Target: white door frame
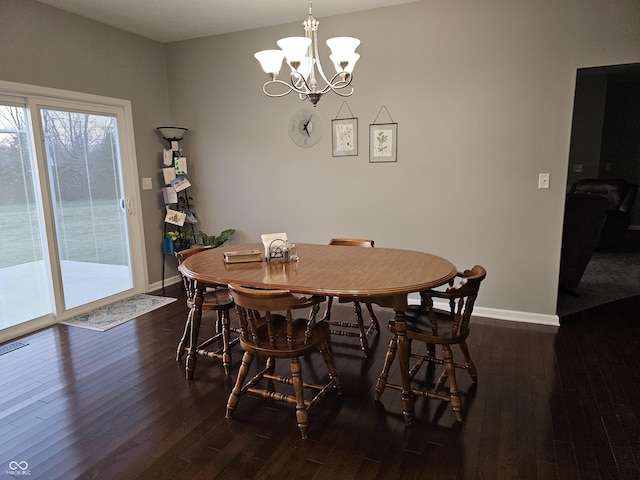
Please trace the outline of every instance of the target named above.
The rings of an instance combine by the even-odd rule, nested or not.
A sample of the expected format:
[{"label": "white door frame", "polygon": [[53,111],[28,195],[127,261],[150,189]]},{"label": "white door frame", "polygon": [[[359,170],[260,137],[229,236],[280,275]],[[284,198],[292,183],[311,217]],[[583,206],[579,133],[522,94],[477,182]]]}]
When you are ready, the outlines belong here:
[{"label": "white door frame", "polygon": [[[24,98],[32,120],[33,139],[36,151],[34,157],[40,172],[38,182],[43,205],[47,243],[46,260],[51,269],[51,277],[53,284],[52,298],[55,298],[53,314],[0,331],[0,342],[29,332],[113,302],[147,290],[148,286],[148,273],[143,229],[142,210],[138,187],[139,181],[136,156],[131,101],[44,87],[0,81],[0,94]],[[133,288],[119,294],[88,304],[64,311],[61,284],[60,267],[56,260],[55,244],[50,193],[46,179],[46,160],[43,150],[42,133],[39,128],[33,128],[39,124],[39,107],[67,108],[77,110],[87,110],[98,113],[102,112],[117,116],[123,186],[129,214],[127,218],[133,282]]]}]

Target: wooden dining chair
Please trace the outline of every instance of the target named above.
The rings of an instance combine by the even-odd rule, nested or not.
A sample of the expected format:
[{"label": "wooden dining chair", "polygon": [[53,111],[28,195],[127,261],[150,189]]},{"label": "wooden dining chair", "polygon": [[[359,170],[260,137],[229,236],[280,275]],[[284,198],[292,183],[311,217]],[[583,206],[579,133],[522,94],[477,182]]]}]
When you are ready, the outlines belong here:
[{"label": "wooden dining chair", "polygon": [[[182,275],[186,294],[186,300],[187,306],[190,310],[185,325],[184,332],[178,344],[176,355],[176,361],[180,360],[184,354],[195,348],[195,355],[211,358],[216,358],[222,361],[225,374],[230,374],[231,356],[231,347],[239,343],[239,338],[231,339],[231,331],[238,331],[238,327],[232,327],[230,323],[230,310],[234,308],[234,303],[226,286],[209,286],[203,297],[202,312],[211,311],[216,312],[215,323],[215,333],[205,341],[195,346],[189,345],[190,333],[193,325],[192,310],[195,304],[196,285],[193,280]],[[175,253],[179,265],[190,256],[212,248],[211,246],[198,246]],[[217,343],[219,348],[213,349],[208,348]]]},{"label": "wooden dining chair", "polygon": [[[323,320],[328,322],[333,327],[340,327],[331,329],[331,334],[339,336],[359,337],[360,341],[360,347],[367,356],[369,352],[368,338],[374,331],[379,333],[380,329],[378,320],[375,314],[371,303],[365,303],[371,320],[369,324],[365,326],[360,302],[354,298],[344,297],[339,298],[339,303],[349,302],[353,302],[356,318],[356,323],[350,322],[345,322],[331,321],[331,309],[333,301],[333,297],[328,297],[327,305]],[[328,245],[354,246],[370,248],[374,247],[374,241],[370,240],[350,238],[332,238]]]},{"label": "wooden dining chair", "polygon": [[[308,422],[308,413],[332,388],[341,393],[341,384],[328,348],[329,327],[326,322],[315,322],[320,304],[326,298],[317,296],[302,297],[285,290],[262,290],[230,285],[229,289],[240,319],[240,344],[244,353],[236,381],[228,400],[226,417],[230,418],[242,396],[249,393],[295,405],[297,421],[303,440],[307,438]],[[320,352],[328,370],[329,382],[321,385],[303,380],[300,357],[316,350]],[[280,358],[290,359],[291,378],[275,375],[275,361]],[[249,380],[245,382],[254,357],[266,358],[265,366]],[[274,391],[273,382],[292,385],[294,392],[293,396]],[[308,318],[296,317],[291,312],[300,309],[309,310]],[[305,397],[305,390],[318,391],[311,400]],[[269,380],[262,389],[257,386],[264,380]]]},{"label": "wooden dining chair", "polygon": [[[477,384],[477,372],[466,343],[469,333],[474,303],[477,297],[480,285],[486,276],[486,271],[482,266],[476,265],[472,269],[457,273],[458,282],[450,284],[444,291],[432,290],[421,292],[421,305],[410,306],[406,314],[410,358],[414,361],[409,371],[409,376],[412,381],[423,364],[429,362],[444,365],[444,370],[432,389],[412,385],[411,390],[414,396],[423,396],[450,402],[457,420],[462,422],[461,400],[457,385],[455,372],[456,368],[465,369],[473,381]],[[375,386],[375,399],[377,402],[387,386],[402,392],[402,386],[388,382],[389,371],[396,354],[398,339],[394,321],[389,321],[389,329],[393,336],[390,342],[383,368]],[[417,354],[411,351],[414,341],[426,343],[426,354]],[[464,357],[464,363],[454,362],[451,345],[458,345],[459,349]],[[434,299],[442,299],[450,307],[444,311],[434,306]],[[439,393],[447,380],[449,385],[448,393]],[[435,346],[441,345],[442,355],[437,357]]]}]

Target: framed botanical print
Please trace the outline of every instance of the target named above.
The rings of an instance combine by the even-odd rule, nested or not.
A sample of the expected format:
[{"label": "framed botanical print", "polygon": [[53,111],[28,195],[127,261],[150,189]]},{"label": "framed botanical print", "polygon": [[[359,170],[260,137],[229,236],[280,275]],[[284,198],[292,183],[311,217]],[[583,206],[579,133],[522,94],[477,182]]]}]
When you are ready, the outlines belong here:
[{"label": "framed botanical print", "polygon": [[345,156],[358,156],[358,118],[346,118],[344,119],[336,119],[332,120],[332,151],[334,157]]},{"label": "framed botanical print", "polygon": [[397,162],[397,123],[382,123],[380,124],[370,124],[369,137],[370,137],[369,154],[369,163],[392,162]]}]

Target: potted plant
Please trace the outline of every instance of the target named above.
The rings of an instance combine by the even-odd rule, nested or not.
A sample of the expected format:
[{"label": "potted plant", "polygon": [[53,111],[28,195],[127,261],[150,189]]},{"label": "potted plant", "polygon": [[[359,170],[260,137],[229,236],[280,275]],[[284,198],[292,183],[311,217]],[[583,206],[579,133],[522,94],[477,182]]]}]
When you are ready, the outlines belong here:
[{"label": "potted plant", "polygon": [[218,236],[212,235],[211,236],[201,231],[195,233],[196,238],[200,241],[202,245],[211,246],[215,248],[225,243],[235,233],[235,229],[226,229],[221,232]]},{"label": "potted plant", "polygon": [[[166,236],[164,248],[165,253],[172,253],[187,249],[191,247],[191,240],[192,234],[187,228],[183,227],[178,227],[177,229],[172,231],[166,232]],[[167,251],[169,245],[170,243],[170,251]],[[170,241],[168,242],[166,240]]]}]

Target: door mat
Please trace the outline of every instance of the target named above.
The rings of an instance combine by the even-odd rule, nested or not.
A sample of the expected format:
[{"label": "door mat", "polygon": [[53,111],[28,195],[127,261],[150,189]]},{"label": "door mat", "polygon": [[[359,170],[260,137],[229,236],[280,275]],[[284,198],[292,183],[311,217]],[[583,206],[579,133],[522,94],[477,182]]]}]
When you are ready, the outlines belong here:
[{"label": "door mat", "polygon": [[95,310],[58,323],[103,332],[122,324],[139,316],[152,311],[175,301],[176,298],[165,297],[142,294],[138,294],[126,299],[101,307]]},{"label": "door mat", "polygon": [[28,344],[23,343],[19,342],[15,342],[1,346],[0,347],[0,356],[23,347],[27,346]]}]

